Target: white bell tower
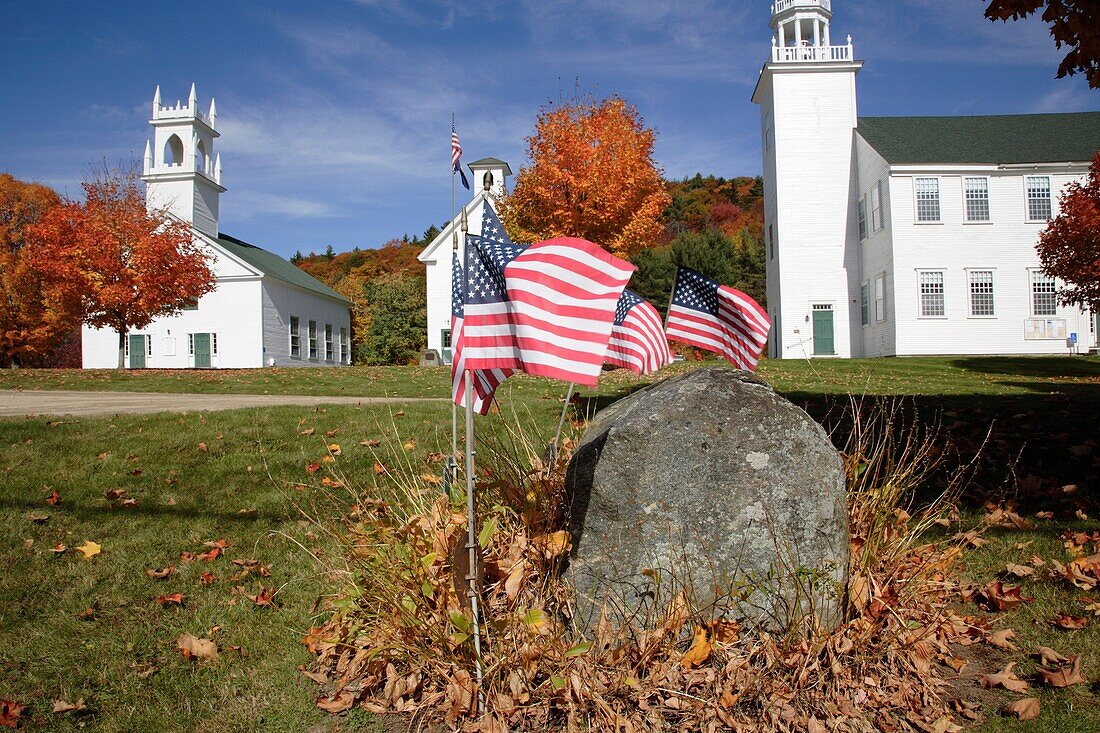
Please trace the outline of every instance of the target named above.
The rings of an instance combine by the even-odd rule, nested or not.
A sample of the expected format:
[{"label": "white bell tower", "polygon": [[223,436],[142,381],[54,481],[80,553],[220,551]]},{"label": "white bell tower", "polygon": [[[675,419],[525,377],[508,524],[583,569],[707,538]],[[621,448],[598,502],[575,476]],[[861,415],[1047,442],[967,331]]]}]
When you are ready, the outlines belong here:
[{"label": "white bell tower", "polygon": [[214,140],[220,136],[216,129],[217,115],[215,101],[211,99],[208,114],[198,108],[196,89],[193,83],[186,104],[177,101],[174,106],[162,105],[160,87],[156,87],[152,103],[152,116],[150,123],[154,129],[153,142],[147,141],[144,157],[142,180],[147,184],[147,202],[150,207],[166,208],[204,234],[216,238],[218,234],[219,195],[226,190],[221,184],[222,174],[220,156],[214,149]]},{"label": "white bell tower", "polygon": [[773,358],[850,357],[861,342],[859,303],[859,258],[855,211],[854,131],[857,121],[855,78],[863,63],[855,60],[850,36],[843,45],[833,45],[830,29],[831,0],[775,0],[771,14],[772,46],[751,100],[760,106],[763,156],[768,311],[773,322],[767,353]]}]

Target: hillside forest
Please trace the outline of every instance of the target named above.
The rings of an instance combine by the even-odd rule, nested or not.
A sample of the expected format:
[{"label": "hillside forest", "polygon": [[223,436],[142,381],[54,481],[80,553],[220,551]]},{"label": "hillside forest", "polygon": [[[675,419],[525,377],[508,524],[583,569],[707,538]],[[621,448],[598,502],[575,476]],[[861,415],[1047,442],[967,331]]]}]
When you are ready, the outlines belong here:
[{"label": "hillside forest", "polygon": [[[662,215],[662,232],[655,242],[630,257],[637,268],[629,287],[653,303],[662,314],[667,307],[677,265],[690,267],[719,282],[741,289],[765,306],[765,251],[763,227],[762,179],[749,177],[723,178],[698,174],[685,180],[665,182],[671,201]],[[426,343],[426,291],[424,266],[417,261],[417,254],[439,234],[440,228],[432,224],[421,235],[390,240],[380,247],[337,253],[331,245],[323,253],[295,254],[290,261],[353,301],[352,325],[355,363],[373,365],[415,363]]]}]

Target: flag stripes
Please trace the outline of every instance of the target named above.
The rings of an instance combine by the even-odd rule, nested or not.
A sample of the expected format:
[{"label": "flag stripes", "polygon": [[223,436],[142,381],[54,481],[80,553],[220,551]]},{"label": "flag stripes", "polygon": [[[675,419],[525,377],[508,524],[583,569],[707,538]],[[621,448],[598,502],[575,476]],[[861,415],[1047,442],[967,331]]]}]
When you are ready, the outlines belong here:
[{"label": "flag stripes", "polygon": [[[465,406],[467,374],[465,360],[465,348],[463,306],[464,298],[462,268],[457,256],[452,260],[452,320],[451,325],[452,361],[451,365],[452,379],[452,399],[456,405]],[[513,370],[491,369],[470,371],[469,373],[473,386],[473,408],[476,413],[483,415],[488,414],[496,388],[514,372]]]},{"label": "flag stripes", "polygon": [[468,236],[469,287],[466,296],[464,334],[466,364],[475,369],[514,368],[531,374],[596,386],[610,338],[616,305],[634,267],[590,242],[576,238],[556,238],[524,248]]},{"label": "flag stripes", "polygon": [[652,305],[629,290],[624,290],[617,306],[611,337],[604,362],[631,370],[640,375],[655,372],[673,361],[659,313]]},{"label": "flag stripes", "polygon": [[754,371],[770,330],[770,320],[761,306],[743,292],[717,283],[688,268],[679,267],[665,330],[668,338],[699,347],[720,354],[739,368]]}]

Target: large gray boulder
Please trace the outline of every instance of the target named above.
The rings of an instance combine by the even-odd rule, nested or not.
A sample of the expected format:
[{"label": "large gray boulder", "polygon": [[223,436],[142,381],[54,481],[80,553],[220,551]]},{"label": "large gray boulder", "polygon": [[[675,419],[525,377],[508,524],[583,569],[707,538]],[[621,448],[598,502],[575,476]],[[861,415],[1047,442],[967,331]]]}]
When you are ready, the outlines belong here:
[{"label": "large gray boulder", "polygon": [[704,609],[713,603],[761,628],[780,630],[811,618],[828,628],[842,620],[848,571],[849,539],[842,461],[822,427],[751,373],[717,367],[699,369],[658,383],[622,399],[595,416],[573,456],[566,480],[572,504],[570,523],[573,547],[567,572],[578,590],[578,620],[583,627],[594,622],[596,611],[603,603],[625,615],[657,609],[680,590],[686,590],[694,607]]}]

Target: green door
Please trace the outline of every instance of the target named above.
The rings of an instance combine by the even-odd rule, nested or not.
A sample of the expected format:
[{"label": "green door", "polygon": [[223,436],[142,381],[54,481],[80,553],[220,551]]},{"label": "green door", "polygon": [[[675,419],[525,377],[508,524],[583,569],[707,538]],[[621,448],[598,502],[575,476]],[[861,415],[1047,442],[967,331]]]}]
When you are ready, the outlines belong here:
[{"label": "green door", "polygon": [[812,314],[813,322],[813,349],[815,355],[828,355],[835,354],[833,322],[833,312],[831,306],[826,307],[814,305]]},{"label": "green door", "polygon": [[129,359],[129,367],[133,369],[145,368],[146,364],[146,336],[142,335],[128,335]]},{"label": "green door", "polygon": [[193,335],[194,359],[194,366],[197,368],[207,368],[211,367],[210,333],[197,333]]}]

